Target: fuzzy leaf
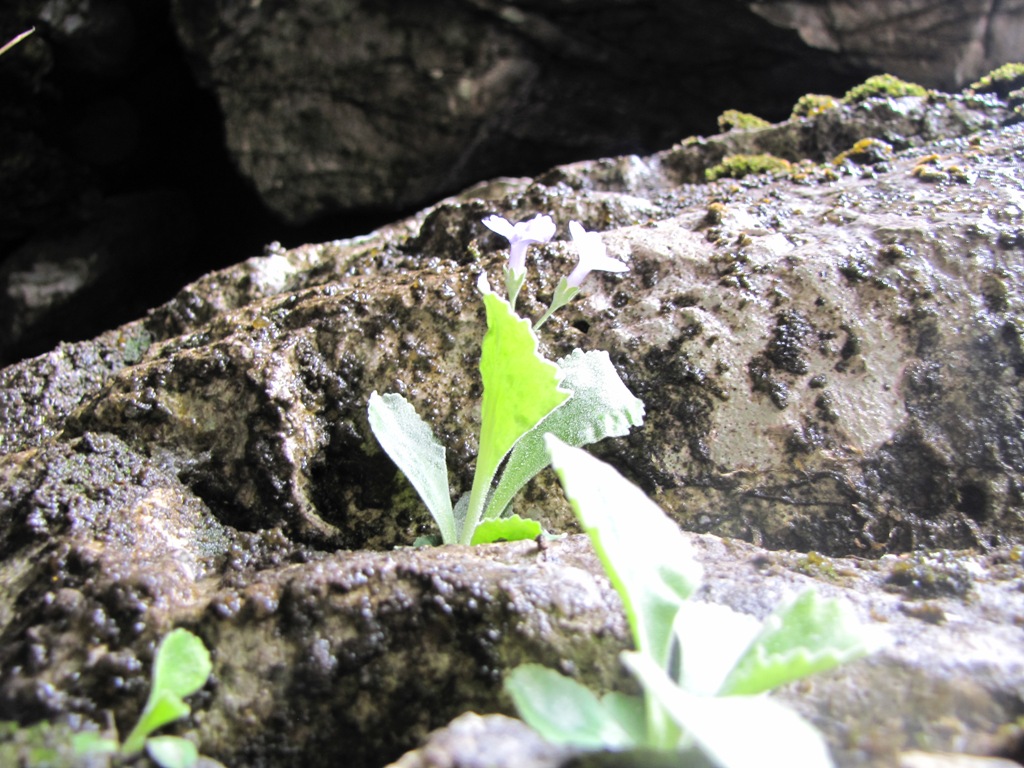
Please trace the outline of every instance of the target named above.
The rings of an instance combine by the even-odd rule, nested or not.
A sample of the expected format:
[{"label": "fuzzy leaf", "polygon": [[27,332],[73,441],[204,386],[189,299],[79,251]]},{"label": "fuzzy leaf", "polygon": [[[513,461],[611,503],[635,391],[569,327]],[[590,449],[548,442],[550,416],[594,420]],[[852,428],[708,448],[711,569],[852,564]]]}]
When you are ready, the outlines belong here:
[{"label": "fuzzy leaf", "polygon": [[198,762],[199,755],[197,747],[189,740],[173,736],[162,736],[149,739],[146,744],[146,751],[150,758],[162,768],[190,768]]},{"label": "fuzzy leaf", "polygon": [[754,639],[720,689],[723,695],[760,693],[811,674],[827,670],[871,652],[881,643],[876,628],[861,625],[848,604],[838,600],[822,598],[815,590],[806,590],[788,605],[778,609],[765,620],[762,630]]},{"label": "fuzzy leaf", "polygon": [[673,630],[680,647],[681,667],[678,683],[686,691],[693,694],[710,696],[718,693],[724,682],[762,627],[761,621],[752,616],[737,612],[724,605],[690,600],[685,603],[677,615]]},{"label": "fuzzy leaf", "polygon": [[381,446],[414,487],[433,517],[441,533],[442,541],[446,544],[456,543],[458,538],[449,489],[445,448],[439,443],[430,427],[416,412],[412,404],[399,394],[386,394],[382,397],[373,391],[368,402],[368,415],[371,428]]},{"label": "fuzzy leaf", "polygon": [[487,315],[488,329],[483,339],[480,366],[483,384],[479,449],[466,524],[460,535],[461,543],[469,543],[485,506],[492,482],[499,466],[516,442],[546,416],[570,397],[570,392],[559,387],[563,375],[559,368],[540,354],[537,339],[527,320],[518,316],[507,303],[488,288],[485,279],[480,284]]},{"label": "fuzzy leaf", "polygon": [[691,740],[720,768],[758,768],[778,762],[790,768],[829,768],[832,763],[827,747],[819,733],[793,711],[769,698],[761,696],[737,696],[707,697],[691,695],[675,685],[661,668],[650,658],[636,652],[623,652],[622,658],[627,667],[635,674],[648,694],[654,697]]},{"label": "fuzzy leaf", "polygon": [[689,542],[674,522],[638,488],[605,463],[549,434],[546,441],[552,465],[583,528],[589,535],[609,577],[623,601],[637,648],[648,654],[663,668],[667,666],[675,617],[684,602],[699,584],[702,569],[694,559]]},{"label": "fuzzy leaf", "polygon": [[521,718],[550,743],[569,744],[585,748],[612,748],[629,746],[633,743],[629,733],[620,726],[615,718],[596,696],[585,686],[553,670],[537,664],[525,664],[516,668],[506,676],[504,685],[514,703]]},{"label": "fuzzy leaf", "polygon": [[543,436],[547,433],[552,433],[567,444],[578,447],[596,442],[605,438],[627,435],[630,428],[642,425],[644,416],[644,404],[630,392],[619,376],[605,351],[584,352],[578,349],[556,363],[565,375],[561,386],[572,392],[571,398],[562,406],[554,410],[518,441],[513,449],[485,514],[485,519],[499,516],[520,489],[550,463]]},{"label": "fuzzy leaf", "polygon": [[486,520],[479,524],[474,532],[471,544],[475,545],[505,541],[509,542],[514,541],[535,539],[543,533],[542,526],[536,520],[520,518],[517,514],[508,517],[491,520]]}]

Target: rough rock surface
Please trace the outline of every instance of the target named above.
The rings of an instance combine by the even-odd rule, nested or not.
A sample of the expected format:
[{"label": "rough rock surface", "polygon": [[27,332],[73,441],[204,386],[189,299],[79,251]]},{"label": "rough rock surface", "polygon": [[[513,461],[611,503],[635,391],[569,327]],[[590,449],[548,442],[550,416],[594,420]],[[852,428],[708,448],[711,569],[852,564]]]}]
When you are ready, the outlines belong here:
[{"label": "rough rock surface", "polygon": [[243,174],[252,181],[271,208],[290,221],[302,221],[332,210],[382,206],[397,210],[423,204],[483,178],[509,172],[535,172],[557,161],[667,146],[688,126],[711,126],[718,112],[734,106],[775,116],[802,91],[832,87],[845,76],[886,71],[933,86],[960,87],[1017,54],[1024,24],[1019,4],[925,0],[873,3],[620,1],[593,9],[568,0],[544,3],[449,0],[426,7],[415,0],[380,3],[307,2],[296,5],[234,1],[213,6],[202,0],[174,0],[176,24],[201,81],[214,91],[223,112],[228,146]]},{"label": "rough rock surface", "polygon": [[[573,536],[542,551],[533,542],[476,549],[392,550],[428,530],[429,517],[370,435],[364,409],[371,390],[404,392],[447,445],[455,491],[470,484],[479,383],[475,367],[483,325],[475,278],[485,269],[497,286],[505,245],[479,222],[495,211],[518,221],[540,211],[602,231],[609,251],[631,265],[629,274],[590,278],[580,298],[543,328],[543,345],[553,358],[577,347],[607,350],[626,383],[647,403],[648,423],[628,437],[594,447],[665,507],[694,537],[709,575],[703,596],[760,616],[808,582],[850,598],[863,618],[886,623],[895,642],[876,656],[781,694],[824,730],[841,765],[894,764],[907,748],[1012,755],[1022,706],[1022,444],[1020,385],[1024,364],[1020,253],[1024,212],[1019,176],[1024,136],[1013,112],[993,96],[875,99],[781,126],[691,141],[650,157],[627,156],[557,168],[534,179],[499,179],[363,238],[276,252],[206,276],[140,322],[0,371],[0,542],[5,588],[0,605],[0,717],[116,716],[123,727],[142,706],[154,643],[173,625],[191,626],[213,650],[215,670],[190,723],[205,753],[230,764],[383,765],[462,711],[507,711],[498,683],[505,668],[528,659],[557,666],[598,686],[627,685],[614,656],[627,642],[623,620],[584,538]],[[788,176],[689,183],[725,155],[766,149],[796,159]],[[574,259],[566,242],[536,248],[519,308],[534,317]],[[560,530],[573,530],[551,477],[540,477],[517,507]]]},{"label": "rough rock surface", "polygon": [[756,0],[750,5],[754,12],[779,25],[797,30],[804,42],[813,47],[842,53],[846,59],[880,71],[897,72],[904,78],[947,89],[961,87],[1005,62],[1019,59],[1024,33],[1024,4],[1019,0],[961,0],[955,3],[938,0]]}]

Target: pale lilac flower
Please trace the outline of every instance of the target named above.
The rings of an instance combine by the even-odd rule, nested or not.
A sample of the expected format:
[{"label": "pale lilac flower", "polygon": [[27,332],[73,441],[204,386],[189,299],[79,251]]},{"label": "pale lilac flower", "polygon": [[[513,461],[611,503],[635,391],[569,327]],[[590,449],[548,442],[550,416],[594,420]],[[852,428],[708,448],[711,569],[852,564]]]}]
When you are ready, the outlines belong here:
[{"label": "pale lilac flower", "polygon": [[525,273],[526,263],[526,253],[529,245],[537,243],[546,243],[554,236],[556,228],[555,224],[550,216],[538,214],[533,219],[512,225],[508,220],[495,214],[483,219],[482,223],[490,229],[508,239],[510,244],[510,254],[507,266],[509,270],[520,274]]},{"label": "pale lilac flower", "polygon": [[585,231],[581,224],[575,221],[570,221],[569,226],[570,233],[579,256],[579,261],[566,280],[567,286],[571,288],[578,288],[587,275],[592,271],[596,270],[614,272],[625,272],[630,268],[624,263],[607,255],[599,233]]}]

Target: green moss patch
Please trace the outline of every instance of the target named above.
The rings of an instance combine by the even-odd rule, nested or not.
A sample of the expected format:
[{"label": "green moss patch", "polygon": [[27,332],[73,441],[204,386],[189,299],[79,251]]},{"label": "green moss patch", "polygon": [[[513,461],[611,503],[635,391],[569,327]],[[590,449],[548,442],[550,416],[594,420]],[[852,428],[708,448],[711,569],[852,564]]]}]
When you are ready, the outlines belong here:
[{"label": "green moss patch", "polygon": [[888,74],[883,74],[870,77],[865,82],[850,89],[842,98],[842,103],[849,104],[859,103],[870,98],[881,97],[895,98],[907,96],[928,96],[928,90],[918,84],[910,83]]},{"label": "green moss patch", "polygon": [[788,174],[793,166],[789,161],[770,154],[747,155],[740,154],[727,156],[718,164],[705,170],[705,176],[708,181],[713,181],[723,178],[730,178],[739,179],[751,174]]},{"label": "green moss patch", "polygon": [[1012,91],[1015,91],[1024,87],[1024,63],[1007,63],[990,72],[971,85],[970,89],[976,93],[994,93],[1004,100],[1009,98]]}]

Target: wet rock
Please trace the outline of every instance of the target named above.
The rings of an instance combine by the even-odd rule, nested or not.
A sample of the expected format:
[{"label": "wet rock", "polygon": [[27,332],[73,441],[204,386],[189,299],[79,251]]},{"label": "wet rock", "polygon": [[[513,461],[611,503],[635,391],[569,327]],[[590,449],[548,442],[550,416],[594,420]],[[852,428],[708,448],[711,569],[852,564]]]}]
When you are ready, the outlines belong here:
[{"label": "wet rock", "polygon": [[[807,584],[852,600],[862,618],[886,625],[894,643],[870,659],[780,694],[824,730],[840,765],[894,764],[908,748],[1014,755],[1012,723],[1019,717],[1022,517],[1021,318],[1019,165],[1023,132],[1001,100],[964,96],[871,99],[784,124],[707,139],[705,146],[742,145],[770,130],[789,148],[846,114],[894,150],[871,164],[832,162],[830,153],[794,158],[791,174],[681,184],[679,158],[704,171],[718,160],[689,143],[658,154],[561,166],[534,179],[498,179],[362,238],[284,249],[208,275],[139,322],[0,371],[0,577],[0,719],[82,716],[102,727],[108,710],[123,727],[143,704],[154,645],[171,626],[191,627],[214,652],[214,673],[187,723],[206,753],[228,764],[376,766],[395,759],[460,712],[510,712],[499,679],[515,663],[539,660],[603,689],[631,685],[615,657],[629,643],[619,605],[585,539],[573,535],[542,550],[533,542],[479,548],[403,549],[431,526],[429,515],[372,437],[364,412],[370,392],[402,392],[447,445],[454,492],[470,484],[480,386],[476,369],[484,319],[475,281],[483,270],[499,286],[505,246],[478,222],[492,211],[516,220],[551,212],[563,234],[572,219],[602,233],[610,254],[630,263],[630,273],[591,277],[580,297],[543,328],[542,346],[552,358],[578,347],[604,350],[651,415],[644,428],[593,449],[637,482],[693,536],[709,575],[701,596],[761,617]],[[533,250],[519,309],[536,318],[576,254],[560,240]],[[545,473],[525,490],[516,508],[561,532],[575,530],[553,478]],[[943,170],[943,178],[922,178],[921,166]]]}]

